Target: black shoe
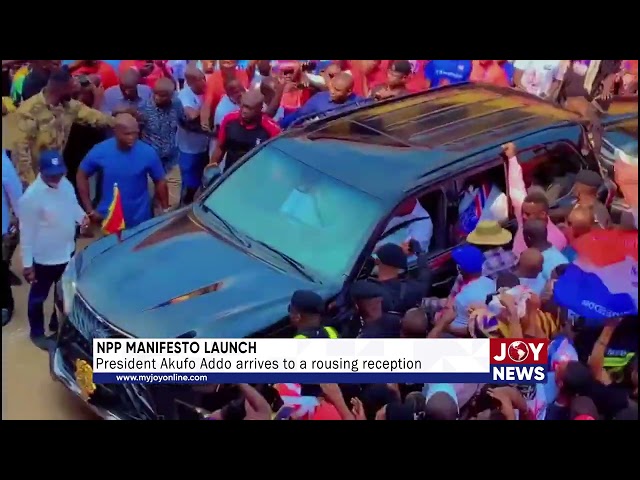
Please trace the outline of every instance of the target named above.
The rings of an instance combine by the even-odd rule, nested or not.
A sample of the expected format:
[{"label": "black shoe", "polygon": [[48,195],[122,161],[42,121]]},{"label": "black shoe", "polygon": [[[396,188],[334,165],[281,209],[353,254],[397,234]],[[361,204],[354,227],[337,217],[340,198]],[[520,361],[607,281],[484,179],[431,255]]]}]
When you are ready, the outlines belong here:
[{"label": "black shoe", "polygon": [[12,271],[10,269],[9,273],[9,277],[10,285],[13,286],[21,286],[23,283],[21,279]]},{"label": "black shoe", "polygon": [[55,345],[55,341],[50,337],[43,334],[38,336],[32,336],[30,337],[33,344],[40,349],[44,351],[49,351]]},{"label": "black shoe", "polygon": [[13,314],[13,310],[6,309],[2,309],[1,311],[2,315],[2,325],[3,327],[9,324],[12,318]]}]

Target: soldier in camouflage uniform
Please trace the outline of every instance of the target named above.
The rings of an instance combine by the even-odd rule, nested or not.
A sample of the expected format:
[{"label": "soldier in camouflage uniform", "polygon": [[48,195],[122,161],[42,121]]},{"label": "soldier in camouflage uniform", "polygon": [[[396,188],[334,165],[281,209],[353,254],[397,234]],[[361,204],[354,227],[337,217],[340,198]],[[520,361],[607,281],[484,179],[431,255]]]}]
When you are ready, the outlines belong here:
[{"label": "soldier in camouflage uniform", "polygon": [[73,122],[96,127],[111,127],[114,123],[114,117],[89,107],[78,101],[72,99],[73,87],[73,77],[65,70],[59,70],[52,73],[46,88],[41,92],[22,103],[15,113],[17,122],[16,137],[13,143],[12,160],[25,187],[35,181],[38,171],[38,161],[40,153],[45,150],[64,151]]}]

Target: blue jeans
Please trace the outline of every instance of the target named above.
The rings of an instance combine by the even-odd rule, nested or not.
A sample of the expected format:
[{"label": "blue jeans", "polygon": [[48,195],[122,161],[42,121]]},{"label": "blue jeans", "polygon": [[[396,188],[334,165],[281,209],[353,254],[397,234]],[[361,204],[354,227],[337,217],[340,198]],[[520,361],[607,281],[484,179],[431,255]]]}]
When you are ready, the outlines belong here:
[{"label": "blue jeans", "polygon": [[[44,304],[47,299],[52,286],[54,286],[60,279],[65,269],[67,264],[53,265],[41,265],[34,262],[35,277],[36,281],[31,284],[28,300],[28,316],[30,328],[30,336],[35,337],[44,335]],[[62,309],[62,299],[59,299],[57,293],[54,288],[54,310],[50,320],[50,326],[57,329],[57,317],[56,308]]]}]

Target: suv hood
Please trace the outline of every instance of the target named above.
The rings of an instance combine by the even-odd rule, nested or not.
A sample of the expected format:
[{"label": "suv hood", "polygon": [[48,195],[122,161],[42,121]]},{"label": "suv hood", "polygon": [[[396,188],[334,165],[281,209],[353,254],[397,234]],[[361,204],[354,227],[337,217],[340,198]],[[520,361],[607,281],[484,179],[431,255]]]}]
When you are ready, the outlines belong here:
[{"label": "suv hood", "polygon": [[320,286],[262,261],[217,233],[206,228],[186,209],[145,224],[124,234],[122,242],[113,235],[96,242],[82,253],[82,265],[77,284],[78,292],[101,317],[123,331],[140,338],[173,338],[192,331],[198,336],[214,338],[238,338],[253,334],[276,323],[286,316],[288,302],[293,291],[299,289],[316,289]]}]

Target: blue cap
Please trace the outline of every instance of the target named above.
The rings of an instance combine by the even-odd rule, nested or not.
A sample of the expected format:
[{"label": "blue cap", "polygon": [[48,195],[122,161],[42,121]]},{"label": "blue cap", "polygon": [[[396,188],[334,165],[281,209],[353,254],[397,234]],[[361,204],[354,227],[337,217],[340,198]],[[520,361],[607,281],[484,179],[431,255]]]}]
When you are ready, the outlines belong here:
[{"label": "blue cap", "polygon": [[483,252],[477,247],[470,245],[464,245],[454,250],[452,254],[452,258],[460,268],[460,269],[466,273],[471,274],[481,273],[485,258]]},{"label": "blue cap", "polygon": [[400,269],[407,270],[407,257],[402,249],[399,245],[392,243],[388,243],[379,247],[376,254],[381,264]]},{"label": "blue cap", "polygon": [[53,176],[66,174],[67,170],[61,153],[55,150],[46,150],[41,153],[39,161],[39,165],[40,173],[46,176]]},{"label": "blue cap", "polygon": [[290,302],[290,307],[295,308],[298,312],[306,314],[322,314],[324,311],[325,303],[321,296],[312,291],[306,290],[298,290],[293,293]]}]

